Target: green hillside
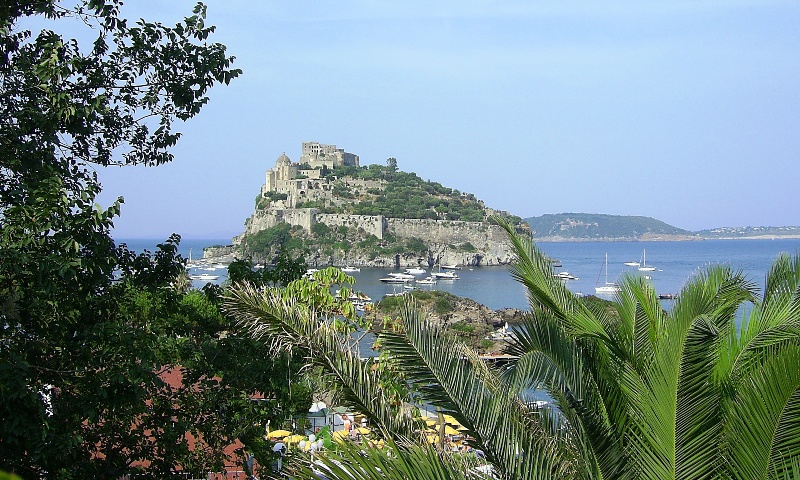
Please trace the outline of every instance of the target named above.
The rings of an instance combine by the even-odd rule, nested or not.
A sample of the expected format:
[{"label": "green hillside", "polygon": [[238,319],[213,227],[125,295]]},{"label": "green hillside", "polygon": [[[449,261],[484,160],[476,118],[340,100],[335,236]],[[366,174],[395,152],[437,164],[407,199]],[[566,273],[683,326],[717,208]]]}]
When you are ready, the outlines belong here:
[{"label": "green hillside", "polygon": [[638,239],[649,236],[693,236],[693,233],[670,225],[658,220],[649,217],[578,213],[563,213],[559,214],[547,214],[537,217],[532,217],[524,219],[531,227],[534,238],[543,238],[554,237],[570,239]]},{"label": "green hillside", "polygon": [[[446,187],[437,182],[423,180],[416,173],[399,171],[393,158],[389,159],[386,165],[372,164],[360,167],[352,166],[337,167],[331,170],[323,169],[322,178],[336,178],[332,192],[342,201],[326,202],[307,202],[297,206],[317,208],[322,213],[334,213],[364,215],[381,215],[392,218],[449,220],[456,220],[476,222],[486,221],[489,212],[482,201],[478,200],[473,194]],[[383,182],[382,188],[359,188],[348,184],[348,179],[374,180]],[[512,223],[521,222],[520,217],[510,217]]]}]

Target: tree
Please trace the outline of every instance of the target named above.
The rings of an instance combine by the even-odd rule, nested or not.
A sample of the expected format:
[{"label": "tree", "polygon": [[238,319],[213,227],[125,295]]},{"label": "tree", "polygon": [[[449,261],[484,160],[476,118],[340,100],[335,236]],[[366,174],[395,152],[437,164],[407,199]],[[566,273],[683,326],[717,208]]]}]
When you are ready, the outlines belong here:
[{"label": "tree", "polygon": [[[120,13],[120,0],[67,2],[9,1],[0,6],[0,259],[0,454],[0,469],[15,471],[26,477],[115,477],[143,471],[162,476],[179,469],[198,474],[219,469],[226,458],[223,448],[238,437],[251,438],[259,409],[248,399],[258,381],[265,393],[287,391],[275,364],[257,363],[266,353],[252,348],[239,351],[247,341],[236,342],[229,321],[220,316],[215,303],[198,292],[186,294],[177,286],[186,262],[177,255],[177,235],[162,244],[157,252],[137,254],[116,246],[109,232],[123,199],[104,209],[94,204],[101,187],[93,168],[112,165],[158,165],[173,160],[169,150],[180,137],[172,123],[194,117],[208,100],[207,90],[216,83],[227,83],[240,74],[221,44],[207,42],[215,27],[205,25],[206,7],[199,3],[191,16],[173,27],[141,20],[131,25]],[[28,16],[38,16],[60,25],[66,22],[90,26],[98,35],[88,47],[46,28],[36,35],[18,26]],[[173,372],[183,378],[176,384],[168,379]],[[189,445],[189,436],[200,442],[193,450]],[[244,373],[239,362],[252,362]]]},{"label": "tree", "polygon": [[[450,456],[438,453],[415,433],[414,413],[398,405],[427,403],[455,417],[467,430],[501,478],[623,478],[627,479],[696,478],[788,479],[800,476],[800,370],[800,298],[800,256],[778,258],[768,276],[763,299],[740,273],[714,266],[687,282],[671,312],[664,312],[651,285],[644,278],[626,278],[614,303],[583,302],[553,277],[549,259],[525,236],[500,217],[494,217],[511,239],[516,257],[511,273],[525,286],[532,305],[530,315],[516,333],[509,352],[520,357],[510,370],[497,371],[480,361],[473,352],[424,319],[411,303],[406,304],[400,321],[378,338],[382,356],[377,368],[360,360],[349,336],[336,334],[336,319],[314,305],[327,304],[291,288],[262,295],[243,289],[234,290],[225,308],[271,342],[307,351],[310,362],[323,368],[342,390],[344,404],[368,416],[389,440],[390,454],[369,450],[366,446],[346,447],[289,466],[295,478],[315,478],[315,470],[330,478],[373,478],[379,470],[383,478],[461,478],[480,475]],[[553,402],[541,409],[524,394],[532,388],[542,388]],[[737,325],[736,317],[745,303],[751,304]],[[399,383],[405,388],[392,391],[385,386]],[[388,398],[387,391],[401,392],[400,397]]]}]

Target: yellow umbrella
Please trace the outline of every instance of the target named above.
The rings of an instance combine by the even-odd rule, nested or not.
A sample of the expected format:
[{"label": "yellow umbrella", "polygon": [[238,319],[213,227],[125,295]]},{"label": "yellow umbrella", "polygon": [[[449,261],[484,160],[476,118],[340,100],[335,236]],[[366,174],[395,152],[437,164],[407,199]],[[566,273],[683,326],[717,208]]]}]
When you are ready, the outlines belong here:
[{"label": "yellow umbrella", "polygon": [[292,432],[285,430],[275,430],[275,431],[268,432],[267,437],[271,439],[276,438],[280,438],[285,437],[292,434],[290,433]]},{"label": "yellow umbrella", "polygon": [[454,426],[460,426],[460,424],[453,416],[449,415],[443,415],[444,421]]},{"label": "yellow umbrella", "polygon": [[291,435],[284,438],[284,442],[289,443],[296,443],[306,438],[302,435],[296,434],[295,435]]},{"label": "yellow umbrella", "polygon": [[360,427],[355,430],[360,434],[365,435],[370,433],[370,429],[366,427]]},{"label": "yellow umbrella", "polygon": [[331,436],[332,440],[338,442],[343,442],[346,438],[348,434],[349,433],[345,430],[338,430],[340,431],[335,431]]},{"label": "yellow umbrella", "polygon": [[438,443],[439,441],[439,437],[436,435],[428,435],[427,438],[428,443]]},{"label": "yellow umbrella", "polygon": [[454,428],[449,425],[445,425],[445,434],[450,435],[458,435],[462,432],[460,432]]}]

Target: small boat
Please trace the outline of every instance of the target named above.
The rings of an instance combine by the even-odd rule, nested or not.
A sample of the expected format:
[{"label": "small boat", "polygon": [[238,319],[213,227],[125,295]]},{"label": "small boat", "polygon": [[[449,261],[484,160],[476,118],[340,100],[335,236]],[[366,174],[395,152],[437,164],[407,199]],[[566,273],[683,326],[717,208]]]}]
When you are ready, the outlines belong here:
[{"label": "small boat", "polygon": [[391,276],[387,277],[385,277],[380,279],[380,281],[384,283],[388,283],[403,284],[411,281],[411,279],[401,278]]},{"label": "small boat", "polygon": [[647,266],[646,263],[646,252],[643,248],[643,252],[641,266],[637,267],[639,271],[647,272],[651,272],[656,270],[656,268],[651,266]]},{"label": "small boat", "polygon": [[459,270],[462,268],[454,264],[449,264],[451,265],[440,265],[440,268],[443,269],[455,270]]},{"label": "small boat", "polygon": [[362,292],[353,292],[347,299],[353,302],[371,302],[373,298],[371,298]]},{"label": "small boat", "polygon": [[563,280],[579,280],[579,278],[574,276],[568,272],[564,271],[553,274],[553,277]]},{"label": "small boat", "polygon": [[397,297],[406,295],[409,292],[403,291],[399,292],[397,292],[389,293],[385,294],[384,297]]},{"label": "small boat", "polygon": [[630,261],[628,262],[624,262],[624,265],[629,266],[633,266],[637,267],[640,266],[640,262],[636,261]]},{"label": "small boat", "polygon": [[658,294],[658,298],[661,299],[668,300],[672,300],[676,299],[678,295],[676,294],[670,293],[667,293],[663,294]]},{"label": "small boat", "polygon": [[441,272],[432,272],[431,274],[434,278],[438,279],[447,280],[452,280],[459,279],[458,275],[452,272],[443,272],[439,271]]},{"label": "small boat", "polygon": [[413,275],[421,275],[426,273],[426,269],[416,268],[409,268],[405,270],[405,273]]},{"label": "small boat", "polygon": [[411,274],[405,273],[398,273],[394,272],[392,273],[388,273],[388,276],[395,278],[407,280],[411,280],[415,278],[415,276]]},{"label": "small boat", "polygon": [[431,276],[428,277],[424,279],[416,280],[416,283],[419,284],[432,285],[437,283],[436,279],[435,279]]},{"label": "small boat", "polygon": [[360,272],[360,268],[352,266],[347,266],[342,268],[341,267],[341,271],[347,273]]},{"label": "small boat", "polygon": [[192,275],[189,277],[193,280],[207,281],[211,281],[219,279],[219,276],[206,273],[196,275]]},{"label": "small boat", "polygon": [[599,294],[611,294],[616,293],[620,291],[619,287],[616,283],[608,282],[608,257],[606,252],[605,259],[605,270],[606,278],[605,285],[599,285],[595,287],[595,292]]}]

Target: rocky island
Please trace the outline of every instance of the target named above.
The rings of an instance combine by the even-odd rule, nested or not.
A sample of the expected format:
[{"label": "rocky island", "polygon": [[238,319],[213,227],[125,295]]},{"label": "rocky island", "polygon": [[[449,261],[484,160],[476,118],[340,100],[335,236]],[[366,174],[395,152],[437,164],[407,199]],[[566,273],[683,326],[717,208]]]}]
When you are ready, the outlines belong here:
[{"label": "rocky island", "polygon": [[527,231],[527,225],[518,217],[488,208],[474,196],[419,178],[416,174],[399,171],[395,158],[388,159],[385,165],[360,166],[360,158],[333,145],[305,142],[298,162],[294,162],[284,153],[278,157],[273,168],[266,170],[265,182],[256,198],[254,212],[245,222],[245,232],[234,238],[232,247],[207,251],[207,256],[233,252],[268,263],[280,249],[301,249],[309,266],[406,267],[445,265],[501,265],[511,261],[511,250],[504,231],[488,221],[491,214],[504,216],[516,224],[520,230]]}]

